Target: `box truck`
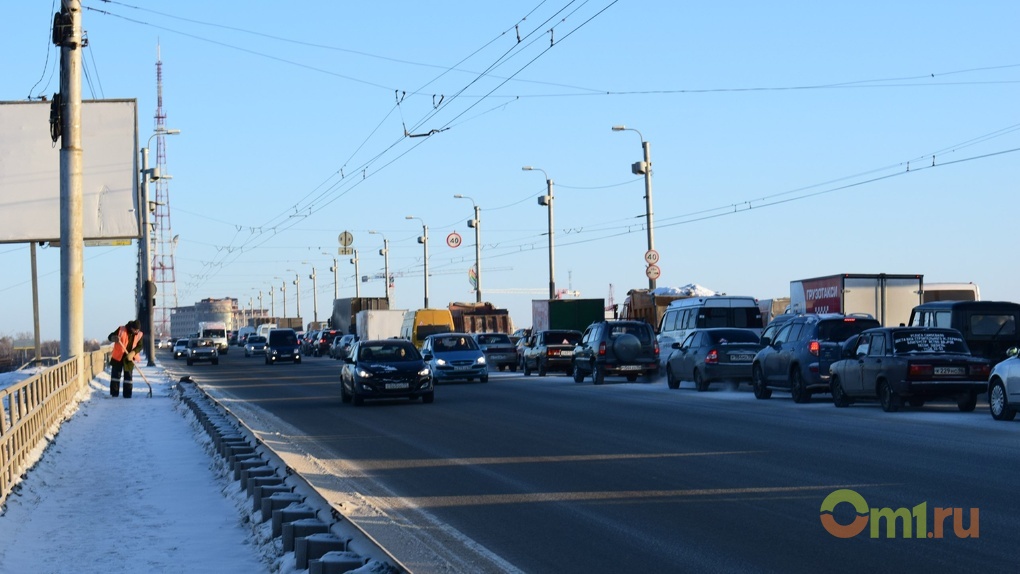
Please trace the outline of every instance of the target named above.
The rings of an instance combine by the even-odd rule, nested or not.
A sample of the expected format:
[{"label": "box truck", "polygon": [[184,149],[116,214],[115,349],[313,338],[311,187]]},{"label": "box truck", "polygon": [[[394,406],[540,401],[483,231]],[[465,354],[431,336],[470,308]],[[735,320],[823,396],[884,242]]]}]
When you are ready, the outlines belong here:
[{"label": "box truck", "polygon": [[570,299],[532,300],[532,333],[550,329],[583,331],[591,324],[605,319],[605,299],[583,299]]},{"label": "box truck", "polygon": [[790,282],[790,307],[792,313],[839,313],[847,315],[857,313],[867,314],[875,318],[884,326],[897,326],[908,322],[912,308],[922,302],[923,286],[923,275],[891,274],[839,274]]},{"label": "box truck", "polygon": [[380,339],[385,339],[399,337],[406,310],[380,310],[370,309],[359,311],[356,315],[356,334],[359,340]]},{"label": "box truck", "polygon": [[513,332],[513,326],[507,309],[496,308],[491,302],[452,302],[448,306],[454,321],[454,328],[455,332],[476,333],[500,333],[509,334]]},{"label": "box truck", "polygon": [[213,339],[220,354],[228,354],[228,344],[226,323],[222,321],[211,321],[207,322],[198,322],[198,337]]},{"label": "box truck", "polygon": [[333,303],[333,310],[331,318],[331,328],[339,330],[344,334],[356,334],[356,327],[355,318],[359,311],[366,310],[384,310],[389,309],[388,300],[384,297],[352,297],[335,299]]}]

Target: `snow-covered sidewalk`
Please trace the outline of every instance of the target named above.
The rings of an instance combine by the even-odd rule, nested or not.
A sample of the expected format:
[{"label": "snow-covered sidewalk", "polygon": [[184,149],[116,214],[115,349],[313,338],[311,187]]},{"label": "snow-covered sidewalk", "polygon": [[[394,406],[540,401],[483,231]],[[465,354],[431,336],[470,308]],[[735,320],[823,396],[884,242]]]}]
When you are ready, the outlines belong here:
[{"label": "snow-covered sidewalk", "polygon": [[0,520],[0,570],[7,572],[55,573],[60,572],[130,573],[145,572],[269,572],[271,559],[265,559],[231,494],[238,488],[223,477],[210,453],[209,439],[188,408],[173,398],[173,383],[160,367],[141,367],[153,388],[152,399],[141,376],[136,372],[133,398],[111,397],[108,392],[109,372],[104,372],[91,382],[74,414],[64,422],[38,461],[7,499]]}]

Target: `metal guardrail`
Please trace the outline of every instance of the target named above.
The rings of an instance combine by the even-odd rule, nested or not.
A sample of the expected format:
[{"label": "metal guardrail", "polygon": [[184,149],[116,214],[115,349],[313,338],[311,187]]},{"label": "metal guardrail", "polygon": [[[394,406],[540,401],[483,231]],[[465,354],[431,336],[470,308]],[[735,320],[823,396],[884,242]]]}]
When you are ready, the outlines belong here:
[{"label": "metal guardrail", "polygon": [[86,353],[58,364],[25,380],[0,390],[0,468],[0,505],[6,500],[18,478],[27,468],[29,453],[45,440],[46,433],[53,427],[62,423],[67,408],[82,389],[103,370],[110,354],[111,346],[99,350]]}]

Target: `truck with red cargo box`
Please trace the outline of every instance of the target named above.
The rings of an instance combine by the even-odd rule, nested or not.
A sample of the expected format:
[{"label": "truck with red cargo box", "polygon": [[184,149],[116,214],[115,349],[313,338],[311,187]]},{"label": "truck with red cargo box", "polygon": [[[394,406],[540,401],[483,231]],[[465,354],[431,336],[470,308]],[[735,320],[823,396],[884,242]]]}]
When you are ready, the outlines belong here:
[{"label": "truck with red cargo box", "polygon": [[509,334],[513,332],[513,325],[507,309],[496,308],[491,302],[452,302],[448,306],[454,321],[454,328],[455,332],[472,333],[500,333]]},{"label": "truck with red cargo box", "polygon": [[873,274],[840,274],[793,281],[790,284],[790,310],[794,313],[840,313],[846,315],[861,313],[872,316],[884,326],[897,326],[908,322],[912,308],[922,302],[923,286],[923,275]]}]

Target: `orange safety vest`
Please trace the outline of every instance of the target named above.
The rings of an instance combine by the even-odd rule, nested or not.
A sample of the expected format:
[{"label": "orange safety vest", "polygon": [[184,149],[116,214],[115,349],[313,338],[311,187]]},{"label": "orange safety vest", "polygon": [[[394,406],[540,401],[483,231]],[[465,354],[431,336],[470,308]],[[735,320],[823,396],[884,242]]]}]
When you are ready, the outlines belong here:
[{"label": "orange safety vest", "polygon": [[125,349],[132,352],[137,352],[141,350],[141,344],[143,333],[139,331],[132,342],[132,336],[129,330],[124,326],[120,326],[117,331],[117,340],[114,344],[111,354],[113,360],[122,361],[125,354]]}]

